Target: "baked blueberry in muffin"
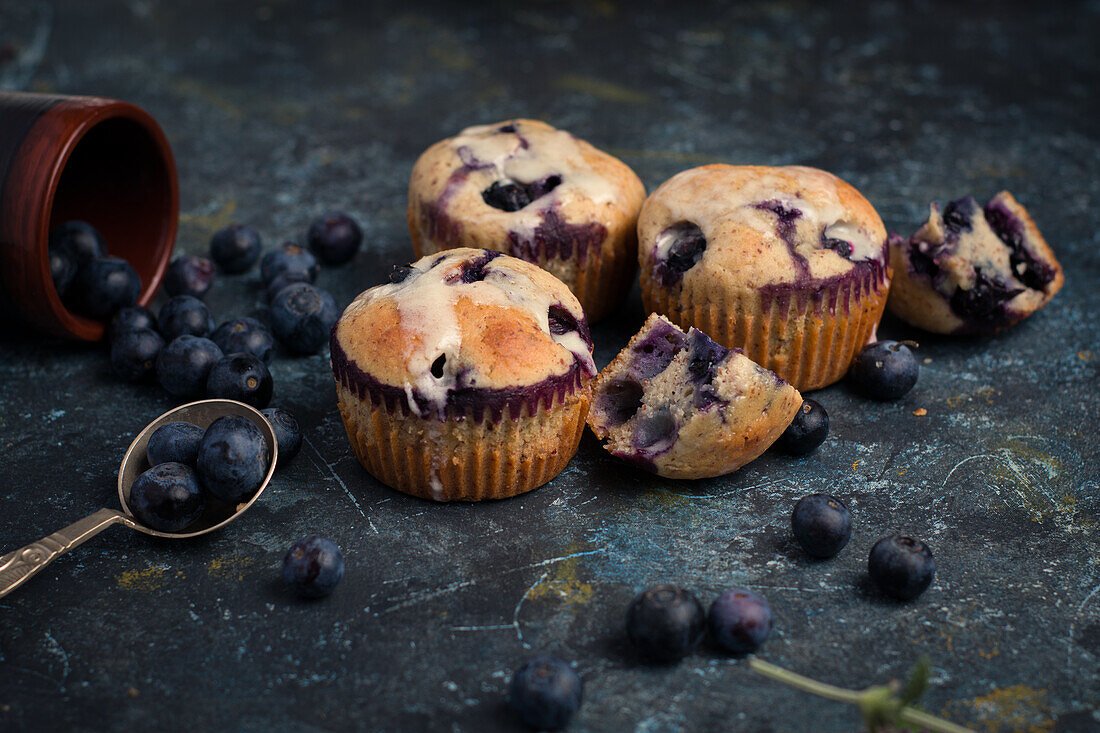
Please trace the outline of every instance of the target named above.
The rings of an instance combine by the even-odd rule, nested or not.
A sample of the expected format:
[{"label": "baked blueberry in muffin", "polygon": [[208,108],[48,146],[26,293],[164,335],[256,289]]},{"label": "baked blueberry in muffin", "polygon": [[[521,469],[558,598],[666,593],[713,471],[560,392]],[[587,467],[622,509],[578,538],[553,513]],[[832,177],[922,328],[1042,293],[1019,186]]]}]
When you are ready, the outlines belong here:
[{"label": "baked blueberry in muffin", "polygon": [[456,136],[434,144],[419,157],[411,175],[407,218],[416,255],[420,256],[460,246],[482,247],[510,254],[543,267],[565,282],[579,299],[589,320],[598,320],[620,303],[631,286],[636,265],[636,221],[645,193],[640,179],[623,162],[562,130],[535,120],[519,119],[467,128]]},{"label": "baked blueberry in muffin", "polygon": [[729,473],[759,456],[784,432],[803,402],[797,389],[737,351],[725,348],[693,327],[686,334],[666,319],[654,313],[626,347],[597,377],[588,423],[610,453],[660,475],[672,478],[705,478]]},{"label": "baked blueberry in muffin", "polygon": [[395,269],[388,283],[361,293],[345,310],[332,332],[331,353],[339,406],[352,447],[363,466],[384,484],[413,495],[441,501],[501,498],[525,492],[550,480],[564,468],[576,450],[588,409],[591,379],[595,374],[587,323],[578,301],[560,281],[534,265],[493,251],[461,248],[425,257],[410,265]]},{"label": "baked blueberry in muffin", "polygon": [[973,334],[990,333],[1018,322],[1048,303],[1064,283],[1062,268],[1025,208],[1008,191],[1001,191],[982,208],[972,197],[955,200],[941,208],[933,202],[928,221],[907,240],[893,233],[889,238],[890,259],[895,275],[888,303],[889,310],[910,324],[937,333]]},{"label": "baked blueberry in muffin", "polygon": [[876,211],[856,189],[828,172],[800,166],[781,167],[710,165],[679,173],[664,183],[646,200],[639,218],[640,283],[645,308],[664,315],[682,328],[696,327],[727,347],[744,349],[746,355],[803,391],[823,387],[843,377],[854,354],[869,340],[885,306],[889,277],[886,262],[886,231]]}]

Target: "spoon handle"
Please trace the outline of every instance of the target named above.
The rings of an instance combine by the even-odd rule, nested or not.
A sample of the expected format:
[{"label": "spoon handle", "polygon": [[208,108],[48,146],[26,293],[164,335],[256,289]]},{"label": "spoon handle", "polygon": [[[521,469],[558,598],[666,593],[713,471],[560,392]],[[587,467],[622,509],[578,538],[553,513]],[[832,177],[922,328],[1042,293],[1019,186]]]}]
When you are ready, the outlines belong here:
[{"label": "spoon handle", "polygon": [[0,598],[4,597],[39,571],[56,558],[116,523],[128,523],[128,517],[117,510],[104,508],[42,539],[0,557]]}]

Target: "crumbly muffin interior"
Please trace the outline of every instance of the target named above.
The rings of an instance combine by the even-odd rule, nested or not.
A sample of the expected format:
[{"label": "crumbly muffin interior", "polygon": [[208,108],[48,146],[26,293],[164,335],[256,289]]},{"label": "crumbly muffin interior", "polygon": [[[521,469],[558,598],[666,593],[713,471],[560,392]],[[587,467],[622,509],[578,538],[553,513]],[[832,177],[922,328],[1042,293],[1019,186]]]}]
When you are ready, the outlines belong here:
[{"label": "crumbly muffin interior", "polygon": [[724,348],[693,327],[685,334],[663,317],[653,313],[640,331],[598,378],[588,423],[610,453],[667,476],[716,475],[733,470],[759,455],[789,423],[801,399],[796,390],[737,351]]}]

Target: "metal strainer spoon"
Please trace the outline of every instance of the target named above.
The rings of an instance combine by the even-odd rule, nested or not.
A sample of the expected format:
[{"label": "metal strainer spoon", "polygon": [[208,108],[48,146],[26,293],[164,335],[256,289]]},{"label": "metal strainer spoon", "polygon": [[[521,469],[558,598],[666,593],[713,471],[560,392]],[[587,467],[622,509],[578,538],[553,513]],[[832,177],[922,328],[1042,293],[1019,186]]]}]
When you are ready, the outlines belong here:
[{"label": "metal strainer spoon", "polygon": [[[104,508],[44,538],[0,557],[0,599],[14,590],[58,557],[112,525],[121,524],[153,536],[171,538],[188,538],[214,531],[233,521],[255,503],[272,478],[278,457],[277,440],[272,427],[259,411],[246,404],[231,400],[211,399],[183,405],[163,414],[145,427],[129,446],[118,471],[118,492],[122,510]],[[181,532],[164,532],[152,529],[140,523],[128,507],[132,482],[149,466],[146,456],[146,447],[153,432],[167,422],[179,420],[195,424],[205,429],[218,418],[224,416],[239,416],[249,420],[259,429],[269,449],[270,464],[261,484],[251,499],[244,503],[235,505],[207,496],[206,508],[201,517]]]}]

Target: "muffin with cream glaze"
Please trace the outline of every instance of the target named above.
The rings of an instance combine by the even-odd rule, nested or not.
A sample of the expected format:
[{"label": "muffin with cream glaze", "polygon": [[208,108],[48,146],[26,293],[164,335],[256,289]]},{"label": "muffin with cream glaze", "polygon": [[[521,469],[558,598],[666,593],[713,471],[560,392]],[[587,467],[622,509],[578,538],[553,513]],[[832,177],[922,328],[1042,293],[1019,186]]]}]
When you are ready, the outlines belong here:
[{"label": "muffin with cream glaze", "polygon": [[786,430],[803,402],[797,389],[744,356],[738,349],[727,349],[693,327],[686,334],[662,316],[653,313],[623,351],[600,373],[593,387],[593,404],[588,417],[589,426],[611,454],[668,478],[708,478],[729,473],[758,457]]},{"label": "muffin with cream glaze", "polygon": [[655,190],[645,203],[639,218],[639,258],[642,296],[646,309],[663,314],[682,328],[696,327],[727,347],[744,349],[745,355],[803,391],[823,387],[842,378],[857,351],[870,340],[884,308],[889,284],[885,227],[872,206],[855,188],[828,172],[801,166],[781,167],[710,165],[678,173]]},{"label": "muffin with cream glaze", "polygon": [[362,465],[381,482],[406,493],[438,501],[498,499],[529,491],[557,476],[576,451],[590,401],[590,380],[595,374],[587,323],[578,301],[560,281],[538,267],[494,251],[462,248],[434,255],[394,270],[389,282],[363,292],[348,306],[332,331],[331,352],[339,406],[351,446]]},{"label": "muffin with cream glaze", "polygon": [[889,238],[890,259],[895,275],[887,304],[891,312],[911,324],[935,333],[972,334],[990,333],[1015,324],[1047,304],[1061,288],[1064,281],[1062,267],[1025,208],[1008,191],[1001,191],[982,208],[971,196],[950,202],[942,210],[933,202],[927,222],[907,240],[893,233]]},{"label": "muffin with cream glaze", "polygon": [[638,176],[624,163],[567,132],[535,120],[515,119],[494,124],[471,127],[428,148],[415,163],[410,180],[407,219],[417,257],[460,246],[482,247],[503,252],[539,265],[566,283],[580,301],[590,321],[601,319],[623,300],[632,283],[636,266],[636,219],[646,193]]}]

